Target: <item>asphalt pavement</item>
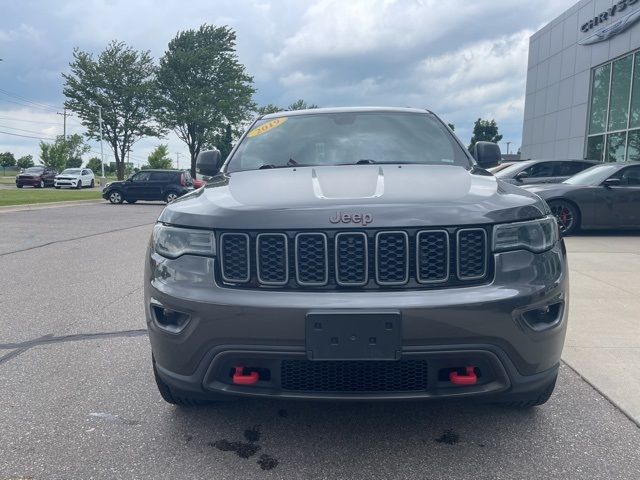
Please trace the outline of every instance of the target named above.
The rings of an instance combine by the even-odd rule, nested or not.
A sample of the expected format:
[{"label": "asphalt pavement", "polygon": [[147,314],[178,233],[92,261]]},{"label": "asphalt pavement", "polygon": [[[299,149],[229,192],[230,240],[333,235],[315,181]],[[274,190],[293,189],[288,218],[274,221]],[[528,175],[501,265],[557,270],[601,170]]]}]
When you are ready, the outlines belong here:
[{"label": "asphalt pavement", "polygon": [[205,407],[182,409],[164,403],[157,392],[152,375],[142,304],[142,264],[152,225],[163,207],[159,204],[111,205],[104,203],[0,213],[0,479],[135,479],[142,478],[235,479],[285,478],[290,479],[532,479],[636,479],[640,477],[640,428],[569,367],[562,365],[557,391],[544,407],[526,410],[457,402],[323,403],[235,400]]}]

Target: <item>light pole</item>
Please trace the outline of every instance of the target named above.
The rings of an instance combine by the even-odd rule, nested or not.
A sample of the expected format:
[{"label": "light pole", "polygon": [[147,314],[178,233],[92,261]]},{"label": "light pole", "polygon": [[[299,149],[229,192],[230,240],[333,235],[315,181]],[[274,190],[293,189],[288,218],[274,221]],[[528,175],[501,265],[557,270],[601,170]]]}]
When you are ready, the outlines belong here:
[{"label": "light pole", "polygon": [[176,152],[177,166],[178,171],[180,168],[180,164],[179,160],[180,154],[179,152]]},{"label": "light pole", "polygon": [[505,154],[509,155],[509,147],[512,142],[508,142],[510,141],[506,142],[505,142],[507,146],[507,153]]},{"label": "light pole", "polygon": [[103,151],[102,132],[102,125],[101,106],[98,106],[99,112],[99,125],[100,135],[99,135],[101,158],[101,170],[100,187],[104,188],[106,181],[104,167],[104,155]]}]

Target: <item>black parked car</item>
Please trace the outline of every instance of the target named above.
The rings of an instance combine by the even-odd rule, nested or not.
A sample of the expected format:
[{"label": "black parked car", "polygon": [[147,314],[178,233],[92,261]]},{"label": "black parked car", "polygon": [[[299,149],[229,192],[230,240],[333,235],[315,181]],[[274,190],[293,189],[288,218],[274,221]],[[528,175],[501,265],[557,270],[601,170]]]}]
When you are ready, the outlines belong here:
[{"label": "black parked car", "polygon": [[114,204],[119,204],[125,201],[129,203],[134,203],[139,200],[153,201],[161,200],[169,203],[190,191],[194,190],[191,177],[188,171],[177,170],[143,170],[133,175],[126,180],[108,183],[103,190],[102,197]]},{"label": "black parked car", "polygon": [[525,188],[545,199],[556,217],[564,234],[570,234],[581,228],[585,229],[608,228],[640,228],[640,161],[629,163],[619,163],[599,164],[576,175],[562,183],[553,185],[533,185]]},{"label": "black parked car", "polygon": [[16,187],[21,188],[24,186],[32,186],[38,188],[43,188],[49,186],[53,186],[55,177],[57,175],[57,171],[50,167],[38,166],[34,166],[26,169],[16,176]]},{"label": "black parked car", "polygon": [[528,160],[526,161],[518,162],[506,168],[493,172],[495,176],[506,182],[518,185],[549,183],[559,183],[584,170],[597,164],[598,162],[587,160]]}]

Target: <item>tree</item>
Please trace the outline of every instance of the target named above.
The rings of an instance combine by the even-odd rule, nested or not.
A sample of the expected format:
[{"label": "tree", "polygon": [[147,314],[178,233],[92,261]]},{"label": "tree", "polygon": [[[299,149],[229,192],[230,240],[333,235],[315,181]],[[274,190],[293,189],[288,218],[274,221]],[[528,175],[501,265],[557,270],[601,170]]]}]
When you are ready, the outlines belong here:
[{"label": "tree", "polygon": [[148,157],[148,163],[142,167],[143,169],[147,168],[158,169],[168,169],[172,168],[172,161],[169,157],[167,144],[161,144],[156,147],[151,153]]},{"label": "tree", "polygon": [[112,41],[95,60],[91,54],[75,49],[73,54],[74,60],[70,63],[71,74],[62,74],[65,82],[63,91],[66,97],[65,106],[79,116],[87,130],[86,136],[97,140],[100,136],[99,119],[99,108],[102,108],[103,137],[112,149],[115,159],[117,177],[123,180],[125,173],[125,157],[135,142],[145,136],[160,136],[163,131],[153,121],[153,109],[156,99],[155,78],[156,68],[148,51],[136,51],[122,42]]},{"label": "tree", "polygon": [[225,129],[224,135],[219,136],[216,142],[216,146],[221,153],[221,158],[226,159],[233,147],[233,133],[231,125],[228,123]]},{"label": "tree", "polygon": [[102,168],[102,164],[101,160],[97,157],[93,157],[88,160],[86,167],[90,169],[96,174],[101,173]]},{"label": "tree", "polygon": [[76,158],[69,158],[66,163],[65,168],[80,168],[82,165],[82,159],[80,158],[74,157]]},{"label": "tree", "polygon": [[485,120],[478,118],[474,125],[473,134],[470,145],[468,147],[468,151],[473,152],[475,144],[479,141],[487,141],[497,143],[504,137],[498,133],[498,127],[495,120]]},{"label": "tree", "polygon": [[191,173],[195,176],[196,157],[204,146],[215,142],[216,137],[224,133],[227,123],[236,126],[247,120],[255,108],[251,98],[254,92],[253,78],[245,73],[245,68],[238,60],[235,49],[236,33],[227,26],[219,27],[204,24],[199,29],[180,32],[169,43],[167,50],[161,59],[157,82],[160,96],[156,118],[162,126],[174,130],[177,135],[188,147],[191,159]]},{"label": "tree", "polygon": [[16,162],[14,154],[10,152],[5,152],[1,154],[0,155],[0,164],[3,168],[3,177],[6,173],[6,167],[11,167],[16,165]]},{"label": "tree", "polygon": [[40,155],[43,165],[62,171],[66,168],[79,168],[82,164],[82,155],[88,152],[90,147],[84,143],[83,137],[78,134],[73,134],[65,139],[64,136],[57,136],[54,143],[40,142]]},{"label": "tree", "polygon": [[33,158],[32,155],[27,155],[22,157],[17,160],[16,164],[18,168],[23,169],[29,168],[34,166]]},{"label": "tree", "polygon": [[275,105],[270,103],[270,104],[258,108],[257,113],[260,115],[264,115],[272,113],[276,113],[280,111],[285,110]]},{"label": "tree", "polygon": [[287,107],[287,110],[291,111],[309,109],[314,109],[318,108],[318,106],[314,104],[308,104],[302,99],[298,99]]}]

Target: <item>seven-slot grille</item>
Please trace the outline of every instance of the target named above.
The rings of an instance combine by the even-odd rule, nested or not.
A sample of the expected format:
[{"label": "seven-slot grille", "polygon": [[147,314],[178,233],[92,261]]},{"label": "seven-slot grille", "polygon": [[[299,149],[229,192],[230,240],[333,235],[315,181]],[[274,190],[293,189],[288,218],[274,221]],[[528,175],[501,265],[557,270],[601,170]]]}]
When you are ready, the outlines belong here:
[{"label": "seven-slot grille", "polygon": [[490,273],[487,230],[481,228],[444,229],[427,229],[306,232],[225,232],[219,235],[220,275],[224,284],[235,287],[256,288],[261,286],[282,287],[297,289],[358,288],[372,289],[388,287],[432,288],[476,284],[489,281]]}]

